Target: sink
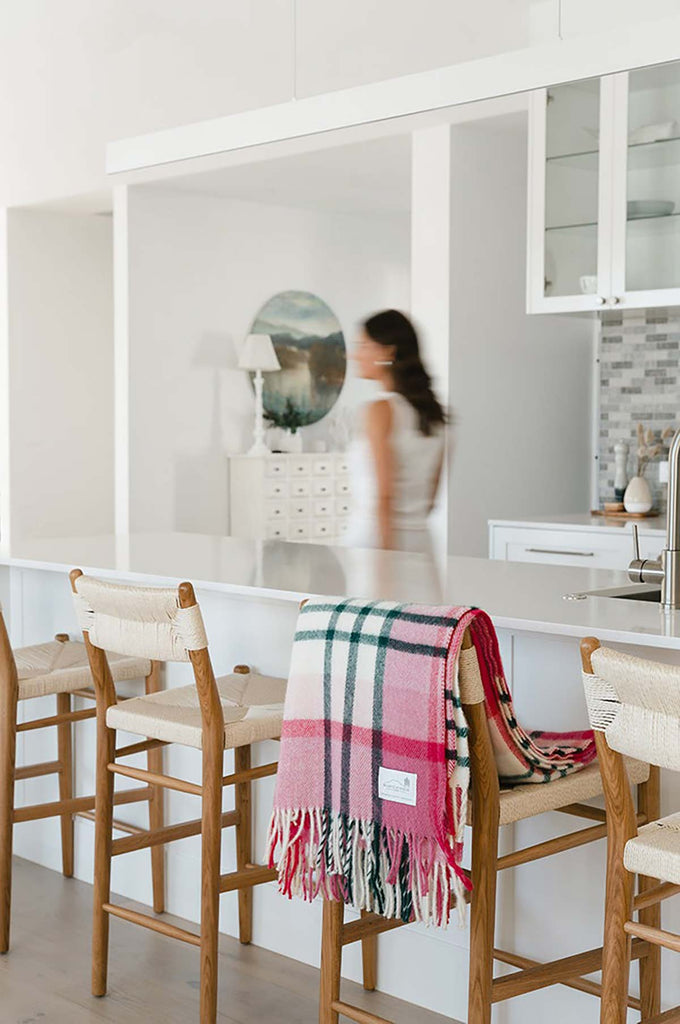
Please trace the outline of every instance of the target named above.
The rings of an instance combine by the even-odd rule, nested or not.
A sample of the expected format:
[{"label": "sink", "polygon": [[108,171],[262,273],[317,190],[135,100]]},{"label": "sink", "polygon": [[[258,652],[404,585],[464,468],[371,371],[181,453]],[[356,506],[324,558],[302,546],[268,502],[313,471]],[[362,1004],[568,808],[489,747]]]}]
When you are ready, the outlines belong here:
[{"label": "sink", "polygon": [[660,603],[661,599],[661,591],[659,587],[640,585],[634,585],[626,589],[604,590],[589,592],[589,596],[610,598],[619,600],[638,601],[650,603]]}]

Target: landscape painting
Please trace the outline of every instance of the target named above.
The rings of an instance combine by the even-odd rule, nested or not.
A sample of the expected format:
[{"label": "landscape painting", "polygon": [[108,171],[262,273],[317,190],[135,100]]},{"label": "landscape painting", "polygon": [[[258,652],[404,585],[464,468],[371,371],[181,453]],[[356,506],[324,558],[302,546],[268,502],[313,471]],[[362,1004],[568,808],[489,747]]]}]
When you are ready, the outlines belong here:
[{"label": "landscape painting", "polygon": [[327,415],[334,405],[342,389],[346,373],[346,348],[344,336],[338,319],[329,307],[317,296],[309,292],[289,290],[279,293],[270,298],[260,310],[251,328],[251,333],[270,335],[281,366],[281,372],[264,373],[263,403],[266,416],[275,423],[283,417],[296,416],[299,426],[315,423]]}]

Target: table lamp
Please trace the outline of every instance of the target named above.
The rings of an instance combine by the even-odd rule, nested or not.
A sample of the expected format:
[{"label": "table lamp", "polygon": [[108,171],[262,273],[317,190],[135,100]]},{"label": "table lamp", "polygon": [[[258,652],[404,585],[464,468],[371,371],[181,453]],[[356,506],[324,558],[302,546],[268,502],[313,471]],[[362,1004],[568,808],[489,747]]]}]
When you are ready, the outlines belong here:
[{"label": "table lamp", "polygon": [[254,442],[247,455],[258,456],[269,454],[264,438],[263,405],[263,372],[279,371],[281,367],[270,336],[265,334],[249,334],[246,339],[239,358],[239,368],[256,373],[254,381],[256,406],[255,415]]}]

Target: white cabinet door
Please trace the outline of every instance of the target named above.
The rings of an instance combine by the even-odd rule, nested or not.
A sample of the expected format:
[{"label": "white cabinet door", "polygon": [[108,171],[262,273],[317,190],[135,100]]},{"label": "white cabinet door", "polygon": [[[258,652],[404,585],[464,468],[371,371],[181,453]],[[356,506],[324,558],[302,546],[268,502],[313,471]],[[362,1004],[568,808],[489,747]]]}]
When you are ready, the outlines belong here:
[{"label": "white cabinet door", "polygon": [[530,104],[529,129],[527,307],[528,313],[554,313],[680,305],[680,61],[534,91]]},{"label": "white cabinet door", "polygon": [[608,305],[611,294],[612,165],[614,146],[614,81],[611,77],[591,79],[536,91],[531,95],[529,123],[528,230],[527,309],[530,313],[593,311]]},{"label": "white cabinet door", "polygon": [[640,69],[614,76],[614,156],[612,244],[612,293],[623,308],[639,308],[680,305],[680,61],[669,64]]}]

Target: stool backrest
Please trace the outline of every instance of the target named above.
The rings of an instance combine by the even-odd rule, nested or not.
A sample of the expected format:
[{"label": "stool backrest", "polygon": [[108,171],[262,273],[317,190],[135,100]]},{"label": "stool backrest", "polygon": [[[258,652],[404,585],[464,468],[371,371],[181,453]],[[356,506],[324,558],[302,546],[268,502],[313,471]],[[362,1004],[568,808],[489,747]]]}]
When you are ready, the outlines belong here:
[{"label": "stool backrest", "polygon": [[592,673],[584,672],[584,686],[592,728],[603,733],[608,745],[614,751],[657,766],[680,771],[680,667],[673,666],[631,656],[608,648],[598,647],[591,654]]},{"label": "stool backrest", "polygon": [[124,655],[145,658],[153,661],[182,662],[190,660],[190,653],[207,649],[208,642],[199,606],[196,602],[190,584],[181,584],[182,588],[190,588],[193,602],[182,607],[180,592],[177,588],[163,588],[143,587],[111,583],[81,574],[79,570],[74,570],[71,575],[74,599],[81,628],[95,647]]}]

